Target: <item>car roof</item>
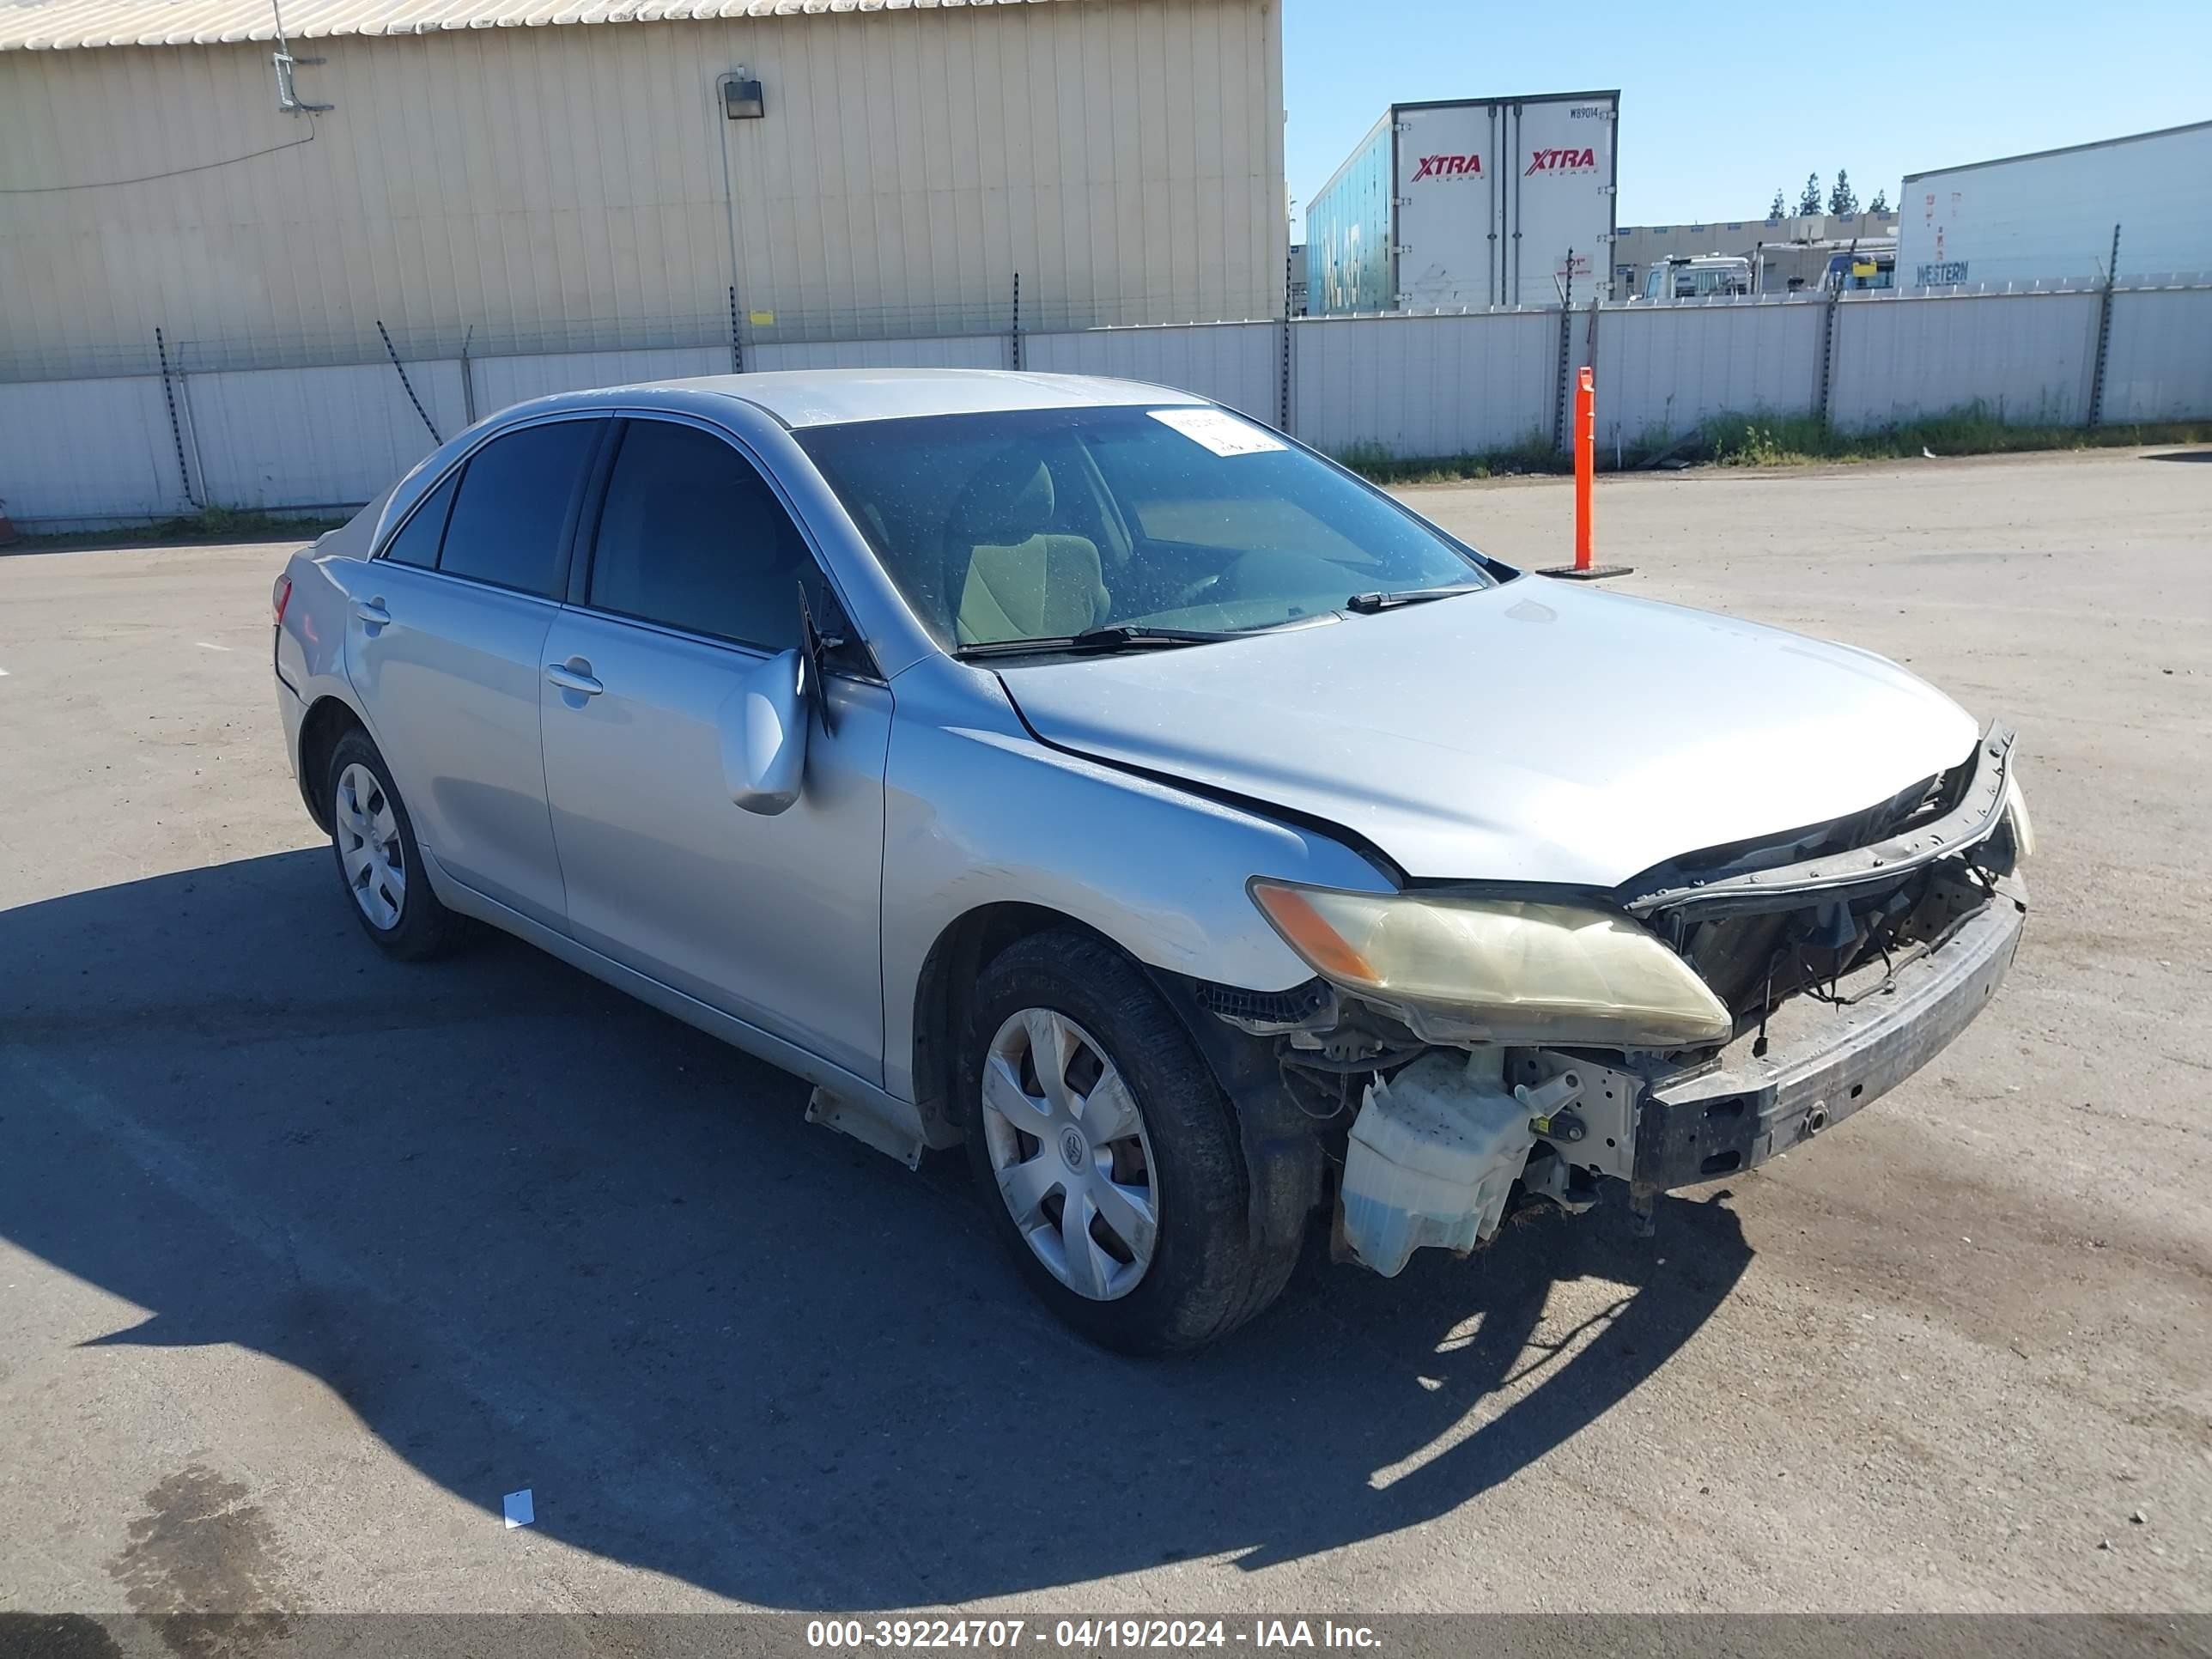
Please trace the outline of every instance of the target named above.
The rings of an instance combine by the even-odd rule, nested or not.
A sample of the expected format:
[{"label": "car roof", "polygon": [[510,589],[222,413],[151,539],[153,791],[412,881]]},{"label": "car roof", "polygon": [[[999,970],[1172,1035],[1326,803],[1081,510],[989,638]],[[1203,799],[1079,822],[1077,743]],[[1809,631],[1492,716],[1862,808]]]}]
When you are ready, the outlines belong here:
[{"label": "car roof", "polygon": [[1145,383],[1091,376],[994,370],[923,368],[870,368],[765,371],[648,382],[623,391],[665,391],[720,394],[754,404],[791,428],[928,416],[1091,406],[1203,403],[1194,394]]}]

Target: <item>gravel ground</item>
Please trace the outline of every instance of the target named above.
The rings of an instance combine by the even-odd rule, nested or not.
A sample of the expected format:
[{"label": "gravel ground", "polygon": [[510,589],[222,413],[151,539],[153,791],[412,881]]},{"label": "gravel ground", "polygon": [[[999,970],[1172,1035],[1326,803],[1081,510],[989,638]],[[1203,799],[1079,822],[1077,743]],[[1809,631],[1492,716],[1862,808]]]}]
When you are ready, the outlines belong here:
[{"label": "gravel ground", "polygon": [[[2212,1609],[2212,452],[2093,455],[1607,480],[1598,489],[1599,556],[1638,566],[1624,586],[1870,646],[2020,727],[2041,841],[2028,941],[1996,1007],[1908,1086],[1772,1170],[1664,1204],[1648,1245],[1617,1216],[1528,1222],[1471,1262],[1425,1256],[1397,1282],[1318,1266],[1249,1334],[1184,1364],[1135,1364],[1088,1352],[1026,1304],[951,1164],[908,1172],[801,1121],[802,1085],[507,940],[422,969],[388,965],[357,938],[283,764],[270,683],[266,599],[280,547],[125,548],[0,556],[0,1610],[842,1609],[944,1603],[1067,1611],[1583,1609]],[[1565,544],[1569,489],[1554,481],[1407,490],[1419,509],[1507,557],[1552,563]],[[504,1528],[501,1495],[532,1488],[536,1526]]]}]

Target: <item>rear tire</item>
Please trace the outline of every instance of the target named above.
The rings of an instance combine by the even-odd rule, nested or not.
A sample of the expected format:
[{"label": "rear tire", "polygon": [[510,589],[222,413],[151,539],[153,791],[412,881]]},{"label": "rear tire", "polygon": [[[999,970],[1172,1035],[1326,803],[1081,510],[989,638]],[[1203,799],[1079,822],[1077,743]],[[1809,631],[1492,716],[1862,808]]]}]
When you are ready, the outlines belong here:
[{"label": "rear tire", "polygon": [[1258,1315],[1280,1294],[1298,1260],[1297,1249],[1262,1249],[1251,1237],[1247,1170],[1232,1105],[1171,1011],[1130,959],[1093,934],[1058,928],[1018,941],[989,964],[976,984],[961,1044],[959,1084],[971,1164],[983,1202],[1024,1279],[1060,1319],[1096,1343],[1125,1353],[1155,1354],[1201,1347]]},{"label": "rear tire", "polygon": [[431,889],[410,817],[382,757],[365,731],[351,730],[333,748],[324,786],[332,830],[333,855],[349,908],[368,936],[387,954],[402,960],[424,961],[448,953],[463,937],[464,920],[442,904]]}]

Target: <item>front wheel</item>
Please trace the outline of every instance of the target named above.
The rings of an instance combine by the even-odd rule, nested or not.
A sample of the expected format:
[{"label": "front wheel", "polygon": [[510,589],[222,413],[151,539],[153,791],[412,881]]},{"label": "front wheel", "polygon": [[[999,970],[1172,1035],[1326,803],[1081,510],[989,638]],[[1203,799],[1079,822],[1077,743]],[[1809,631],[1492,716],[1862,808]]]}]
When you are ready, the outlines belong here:
[{"label": "front wheel", "polygon": [[1250,1237],[1248,1178],[1232,1107],[1175,1017],[1134,964],[1100,939],[1058,929],[1017,942],[991,963],[976,987],[962,1051],[962,1097],[967,1108],[969,1156],[983,1199],[1024,1279],[1059,1317],[1093,1340],[1125,1352],[1155,1353],[1198,1347],[1252,1318],[1278,1297],[1296,1263],[1296,1250],[1263,1249]]}]

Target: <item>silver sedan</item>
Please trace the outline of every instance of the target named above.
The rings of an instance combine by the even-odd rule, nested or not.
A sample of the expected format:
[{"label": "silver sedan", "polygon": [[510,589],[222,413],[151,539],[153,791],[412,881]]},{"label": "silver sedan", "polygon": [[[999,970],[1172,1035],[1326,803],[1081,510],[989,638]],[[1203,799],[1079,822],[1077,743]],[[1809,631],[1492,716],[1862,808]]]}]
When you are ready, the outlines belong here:
[{"label": "silver sedan", "polygon": [[1459,542],[1349,472],[1239,413],[1158,386],[1018,373],[761,374],[611,389],[522,404],[455,437],[349,524],[294,557],[275,589],[276,692],[295,774],[362,930],[395,957],[429,957],[487,922],[811,1081],[809,1117],[905,1161],[962,1146],[1018,1269],[1056,1312],[1097,1340],[1133,1352],[1197,1346],[1267,1308],[1319,1228],[1346,1257],[1394,1275],[1417,1248],[1475,1249],[1522,1204],[1581,1211],[1611,1195],[1648,1219],[1658,1192],[1739,1173],[1824,1131],[1913,1072],[1985,1006],[2020,937],[2031,835],[2008,732],[1863,651],[1522,573]]}]

